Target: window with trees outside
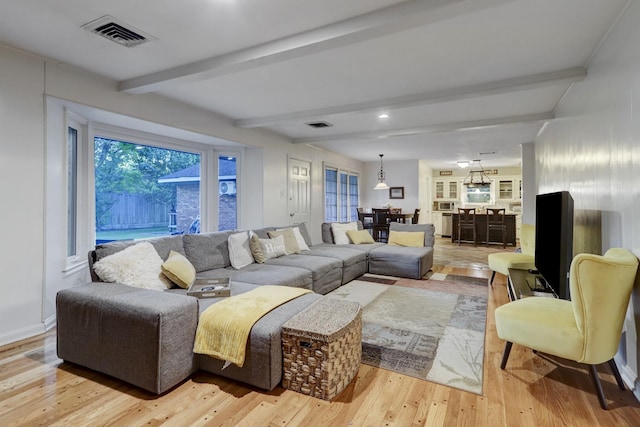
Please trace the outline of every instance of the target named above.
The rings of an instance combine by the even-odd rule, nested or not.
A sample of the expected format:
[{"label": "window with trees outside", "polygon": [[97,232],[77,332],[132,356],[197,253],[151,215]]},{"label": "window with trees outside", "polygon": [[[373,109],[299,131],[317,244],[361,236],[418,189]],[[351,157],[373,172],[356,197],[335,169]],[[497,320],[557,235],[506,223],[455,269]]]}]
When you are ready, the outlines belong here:
[{"label": "window with trees outside", "polygon": [[95,210],[96,243],[118,240],[125,240],[175,234],[200,233],[200,174],[201,154],[134,143],[99,137],[94,137]]},{"label": "window with trees outside", "polygon": [[340,222],[357,221],[358,218],[357,209],[359,202],[358,174],[330,167],[325,167],[325,222]]}]

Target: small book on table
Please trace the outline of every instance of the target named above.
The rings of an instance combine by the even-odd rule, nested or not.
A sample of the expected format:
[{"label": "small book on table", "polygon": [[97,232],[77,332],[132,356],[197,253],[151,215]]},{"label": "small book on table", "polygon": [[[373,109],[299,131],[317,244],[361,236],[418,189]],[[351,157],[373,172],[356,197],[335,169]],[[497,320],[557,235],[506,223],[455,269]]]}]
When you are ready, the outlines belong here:
[{"label": "small book on table", "polygon": [[203,298],[226,297],[230,296],[230,287],[228,278],[202,278],[196,277],[194,283],[188,288],[187,295]]}]

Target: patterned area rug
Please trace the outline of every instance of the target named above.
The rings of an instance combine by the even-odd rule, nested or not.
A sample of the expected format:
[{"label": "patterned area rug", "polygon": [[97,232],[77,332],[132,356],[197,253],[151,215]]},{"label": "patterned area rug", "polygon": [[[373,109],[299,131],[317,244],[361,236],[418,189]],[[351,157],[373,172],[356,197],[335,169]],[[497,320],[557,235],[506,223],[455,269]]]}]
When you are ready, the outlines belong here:
[{"label": "patterned area rug", "polygon": [[367,274],[331,292],[328,297],[359,302],[363,307],[363,351],[362,362],[371,365],[418,378],[442,384],[478,394],[482,394],[484,344],[487,300],[487,279],[433,273],[425,280],[416,280],[384,277]]}]

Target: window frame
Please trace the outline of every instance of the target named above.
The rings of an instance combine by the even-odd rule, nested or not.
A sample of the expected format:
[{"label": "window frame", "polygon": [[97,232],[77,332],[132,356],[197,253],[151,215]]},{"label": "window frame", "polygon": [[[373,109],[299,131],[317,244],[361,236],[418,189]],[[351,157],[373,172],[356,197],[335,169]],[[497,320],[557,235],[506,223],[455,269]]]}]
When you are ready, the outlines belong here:
[{"label": "window frame", "polygon": [[95,171],[93,170],[94,143],[95,138],[100,137],[128,143],[137,144],[171,150],[182,151],[200,155],[200,222],[201,232],[214,231],[212,224],[217,224],[217,197],[209,197],[210,186],[214,187],[216,191],[218,187],[217,168],[215,153],[215,147],[190,141],[182,140],[101,123],[94,123],[89,141],[90,145],[90,159],[91,170],[89,175],[92,205],[91,227],[92,239],[95,243],[96,234],[95,229]]},{"label": "window frame", "polygon": [[[81,213],[87,211],[90,198],[87,189],[87,180],[82,178],[87,177],[88,165],[87,153],[88,127],[88,121],[82,117],[70,111],[65,109],[64,114],[64,130],[65,134],[64,155],[63,175],[62,184],[64,188],[65,223],[66,231],[63,245],[65,257],[65,266],[63,272],[70,272],[85,264],[85,256],[89,248],[88,241],[89,236],[87,216]],[[72,157],[75,161],[75,165],[70,165],[70,156],[68,140],[69,129],[76,129],[76,152]],[[73,183],[75,197],[71,197],[69,193],[71,185],[68,169],[73,166],[75,170],[75,183]],[[71,222],[69,205],[74,202],[74,220]],[[75,249],[74,253],[69,254],[70,238],[74,239],[73,245]]]},{"label": "window frame", "polygon": [[[325,222],[350,222],[358,220],[357,209],[360,203],[360,172],[325,163],[323,166],[323,180],[324,206],[323,206]],[[336,171],[336,215],[334,220],[330,215],[327,208],[328,187],[327,178],[327,170]],[[352,207],[351,180],[352,176],[357,179],[357,205]],[[341,192],[342,176],[346,176],[346,193]]]}]

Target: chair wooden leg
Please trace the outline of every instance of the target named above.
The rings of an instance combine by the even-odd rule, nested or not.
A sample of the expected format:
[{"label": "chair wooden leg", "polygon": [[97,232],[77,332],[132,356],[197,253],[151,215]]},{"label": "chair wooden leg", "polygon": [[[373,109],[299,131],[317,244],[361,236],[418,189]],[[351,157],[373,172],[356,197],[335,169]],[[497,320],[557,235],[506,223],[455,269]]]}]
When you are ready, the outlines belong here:
[{"label": "chair wooden leg", "polygon": [[491,277],[490,281],[490,285],[492,285],[496,274],[496,271],[493,271]]},{"label": "chair wooden leg", "polygon": [[613,372],[615,378],[618,385],[621,390],[626,390],[624,383],[622,379],[619,371],[615,362],[613,358],[608,361],[608,363],[610,367]]},{"label": "chair wooden leg", "polygon": [[599,377],[597,370],[597,366],[590,363],[589,367],[592,380],[594,384],[599,402],[602,409],[606,410],[608,409],[601,383]]},{"label": "chair wooden leg", "polygon": [[507,341],[505,345],[505,347],[501,363],[501,369],[504,370],[506,366],[507,361],[509,357],[510,353],[513,343]]}]

